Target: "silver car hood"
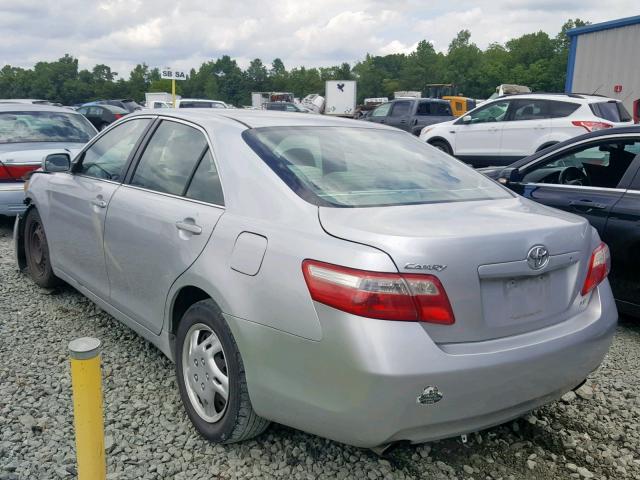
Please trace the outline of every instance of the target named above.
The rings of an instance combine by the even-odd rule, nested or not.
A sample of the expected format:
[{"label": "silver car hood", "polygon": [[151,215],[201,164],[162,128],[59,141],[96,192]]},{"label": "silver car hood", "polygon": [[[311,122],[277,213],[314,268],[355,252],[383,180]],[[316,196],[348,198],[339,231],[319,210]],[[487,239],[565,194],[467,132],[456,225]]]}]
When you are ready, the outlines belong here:
[{"label": "silver car hood", "polygon": [[[589,259],[591,242],[591,228],[585,219],[517,197],[513,199],[369,208],[319,208],[319,219],[326,232],[335,237],[375,247],[385,252],[392,258],[400,272],[413,273],[429,273],[437,275],[445,286],[456,315],[456,324],[451,326],[426,325],[435,342],[474,341],[515,334],[543,327],[561,320],[562,314],[568,312],[578,292],[577,281],[585,259]],[[500,297],[498,282],[509,281],[513,278],[528,278],[537,273],[548,273],[554,282],[548,288],[564,285],[566,291],[558,304],[543,312],[502,312],[503,318],[489,319],[483,309],[487,303],[505,303],[505,298]],[[565,265],[563,276],[545,269],[533,273],[526,261],[528,251],[535,245],[545,245],[552,257],[563,261],[571,259],[571,264]],[[486,266],[505,272],[503,277],[494,275],[491,279],[481,278]],[[443,270],[430,270],[429,266],[444,266]],[[416,265],[427,267],[416,270]]]},{"label": "silver car hood", "polygon": [[0,144],[0,163],[28,163],[39,164],[44,158],[48,154],[60,152],[69,152],[72,159],[84,147],[85,143],[53,142],[36,142],[32,143],[16,143]]}]

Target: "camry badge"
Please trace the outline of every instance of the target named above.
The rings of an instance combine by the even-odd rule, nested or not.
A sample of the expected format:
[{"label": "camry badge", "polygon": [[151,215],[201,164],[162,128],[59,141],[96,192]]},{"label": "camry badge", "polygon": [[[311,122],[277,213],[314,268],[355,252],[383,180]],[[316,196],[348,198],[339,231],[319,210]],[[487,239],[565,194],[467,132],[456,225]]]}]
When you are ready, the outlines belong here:
[{"label": "camry badge", "polygon": [[448,265],[432,264],[423,264],[411,263],[407,263],[403,268],[410,270],[427,270],[440,272],[446,269]]},{"label": "camry badge", "polygon": [[437,403],[443,398],[443,394],[439,390],[437,386],[427,386],[420,395],[417,396],[416,403],[418,404],[425,405],[429,405]]},{"label": "camry badge", "polygon": [[529,251],[527,255],[527,262],[530,268],[534,270],[540,270],[548,264],[549,260],[549,254],[548,250],[545,246],[541,245],[534,245]]}]

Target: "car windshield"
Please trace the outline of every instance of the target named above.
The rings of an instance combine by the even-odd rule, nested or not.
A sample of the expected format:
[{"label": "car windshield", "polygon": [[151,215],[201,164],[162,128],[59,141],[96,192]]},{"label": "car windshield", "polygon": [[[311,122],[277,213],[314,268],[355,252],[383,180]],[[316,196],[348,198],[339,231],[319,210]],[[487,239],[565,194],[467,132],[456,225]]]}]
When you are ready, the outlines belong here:
[{"label": "car windshield", "polygon": [[95,130],[85,117],[79,114],[72,113],[41,111],[17,111],[0,113],[0,144],[13,143],[52,142],[64,142],[85,143],[95,135]]},{"label": "car windshield", "polygon": [[242,136],[248,144],[287,185],[302,198],[315,205],[337,207],[360,207],[435,203],[511,198],[511,194],[490,180],[453,158],[403,132],[351,127],[265,127],[245,131]]}]

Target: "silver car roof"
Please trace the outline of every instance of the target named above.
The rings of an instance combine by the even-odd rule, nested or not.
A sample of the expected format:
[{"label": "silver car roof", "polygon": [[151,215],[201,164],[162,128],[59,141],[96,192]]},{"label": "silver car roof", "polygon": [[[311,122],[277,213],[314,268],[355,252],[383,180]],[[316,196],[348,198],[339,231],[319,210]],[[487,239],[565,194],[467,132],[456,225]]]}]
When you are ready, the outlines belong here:
[{"label": "silver car roof", "polygon": [[245,128],[253,128],[283,126],[312,126],[325,127],[332,126],[345,127],[398,130],[387,126],[365,121],[333,117],[326,115],[306,115],[301,113],[263,110],[230,109],[163,109],[161,112],[157,110],[143,110],[135,112],[134,116],[143,115],[149,115],[171,117],[192,121],[204,126],[217,123],[221,121],[230,120],[234,121]]}]

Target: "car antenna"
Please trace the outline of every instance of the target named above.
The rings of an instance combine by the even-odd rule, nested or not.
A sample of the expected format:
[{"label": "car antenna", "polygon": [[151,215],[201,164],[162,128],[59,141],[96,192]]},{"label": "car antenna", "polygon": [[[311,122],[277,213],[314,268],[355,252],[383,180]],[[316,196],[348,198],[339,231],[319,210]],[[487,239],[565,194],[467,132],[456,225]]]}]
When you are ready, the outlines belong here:
[{"label": "car antenna", "polygon": [[602,83],[599,87],[598,86],[591,95],[595,95],[600,89],[600,87],[601,89],[603,85]]}]

